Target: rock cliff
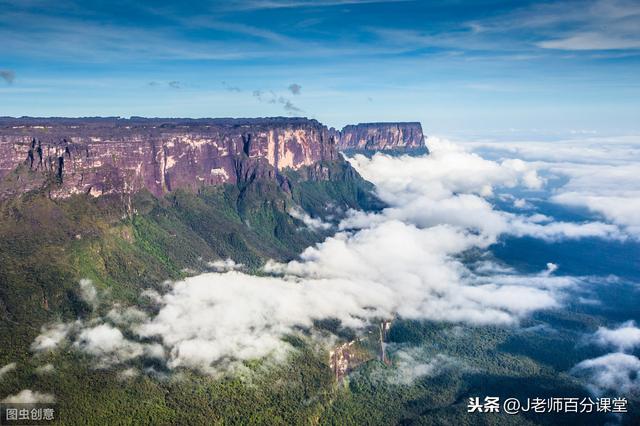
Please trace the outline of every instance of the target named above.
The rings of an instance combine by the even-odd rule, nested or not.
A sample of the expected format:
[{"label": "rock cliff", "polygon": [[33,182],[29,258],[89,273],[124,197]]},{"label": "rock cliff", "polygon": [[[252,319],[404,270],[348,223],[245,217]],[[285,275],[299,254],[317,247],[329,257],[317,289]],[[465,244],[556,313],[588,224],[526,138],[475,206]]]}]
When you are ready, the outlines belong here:
[{"label": "rock cliff", "polygon": [[86,118],[0,118],[0,197],[7,192],[22,192],[39,187],[48,182],[51,196],[61,199],[81,192],[97,196],[113,193],[132,194],[145,187],[157,197],[176,189],[196,189],[204,185],[240,184],[258,179],[273,179],[286,191],[290,188],[283,169],[304,170],[303,176],[315,180],[330,180],[328,170],[323,169],[325,162],[342,161],[338,151],[427,152],[420,123],[372,123],[347,126],[340,132],[328,128],[317,121],[303,118],[208,119]]},{"label": "rock cliff", "polygon": [[[260,177],[279,180],[285,178],[278,172],[286,168],[297,169],[320,162],[339,159],[336,139],[337,133],[314,120],[283,118],[251,119],[150,119],[89,118],[69,119],[1,118],[0,123],[0,178],[15,179],[24,190],[40,183],[33,176],[41,176],[56,181],[52,196],[63,197],[82,192],[97,196],[113,192],[130,193],[146,188],[156,195],[180,188],[194,189],[200,186],[248,181]],[[23,168],[23,174],[14,172]]]},{"label": "rock cliff", "polygon": [[339,148],[343,151],[358,151],[363,152],[370,151],[397,152],[409,152],[427,153],[427,150],[421,124],[417,122],[401,122],[397,123],[362,123],[355,125],[349,125],[343,128],[340,133],[339,142]]}]

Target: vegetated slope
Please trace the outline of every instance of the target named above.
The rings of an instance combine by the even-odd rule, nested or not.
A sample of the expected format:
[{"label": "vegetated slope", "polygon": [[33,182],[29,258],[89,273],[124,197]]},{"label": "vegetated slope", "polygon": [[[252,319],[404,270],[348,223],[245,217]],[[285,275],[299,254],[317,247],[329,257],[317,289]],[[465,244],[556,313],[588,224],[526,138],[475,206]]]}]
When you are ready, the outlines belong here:
[{"label": "vegetated slope", "polygon": [[[3,341],[13,343],[0,349],[0,363],[12,360],[7,351],[17,355],[25,351],[42,324],[60,317],[72,319],[82,314],[86,308],[78,294],[78,280],[89,277],[99,288],[108,289],[116,300],[134,302],[143,288],[160,286],[165,279],[175,279],[185,276],[185,267],[196,272],[207,268],[206,262],[227,257],[254,270],[271,258],[282,261],[292,259],[306,247],[322,239],[325,234],[310,228],[287,213],[294,205],[314,206],[313,214],[319,216],[350,208],[376,208],[380,204],[370,192],[371,187],[341,159],[324,168],[331,173],[327,181],[302,181],[298,173],[290,179],[291,192],[283,191],[275,181],[258,179],[241,184],[203,187],[199,192],[177,190],[158,199],[143,189],[130,198],[117,195],[94,198],[87,195],[78,195],[65,199],[50,199],[47,187],[4,201],[0,206],[2,217],[0,221],[0,331]],[[302,170],[307,179],[314,172]]]},{"label": "vegetated slope", "polygon": [[[90,278],[110,305],[137,306],[151,312],[154,308],[140,294],[143,289],[152,288],[160,290],[165,279],[175,280],[208,269],[209,260],[231,258],[251,272],[257,272],[266,259],[291,260],[308,246],[323,239],[333,231],[310,228],[288,212],[298,207],[315,218],[335,222],[350,208],[376,210],[383,206],[372,194],[372,186],[339,156],[325,155],[308,165],[301,163],[292,168],[253,156],[249,136],[226,171],[233,174],[227,183],[174,187],[170,191],[152,194],[144,186],[135,191],[115,178],[113,191],[92,192],[74,191],[84,180],[82,167],[61,169],[38,170],[18,158],[18,167],[6,172],[0,183],[0,302],[0,367],[15,362],[18,369],[3,376],[0,382],[0,398],[27,389],[55,394],[65,423],[116,424],[187,424],[236,423],[302,424],[317,423],[340,394],[327,363],[327,354],[309,342],[287,337],[296,349],[284,365],[266,365],[260,360],[245,363],[251,377],[236,376],[212,377],[184,369],[176,376],[150,372],[126,380],[115,369],[95,369],[95,360],[79,351],[64,350],[34,355],[29,348],[44,324],[106,315],[82,299],[78,281]],[[51,363],[56,368],[53,374],[38,372],[38,368]],[[167,172],[164,180],[175,183],[177,177]],[[141,362],[138,371],[150,368]]]},{"label": "vegetated slope", "polygon": [[[325,238],[327,232],[311,229],[288,213],[289,208],[303,206],[318,218],[335,215],[350,208],[375,209],[382,206],[371,192],[372,187],[344,161],[338,160],[303,168],[288,176],[289,187],[285,191],[276,180],[248,179],[239,184],[202,187],[198,192],[176,190],[159,199],[143,189],[131,197],[120,194],[98,197],[82,194],[63,199],[49,198],[50,186],[59,184],[53,178],[38,189],[3,201],[0,208],[0,313],[0,366],[16,362],[19,369],[0,380],[0,396],[14,394],[26,388],[55,394],[65,423],[118,424],[123,422],[141,424],[209,424],[213,422],[290,424],[319,417],[321,407],[326,404],[334,385],[324,354],[300,341],[291,342],[298,349],[284,366],[264,366],[258,361],[248,367],[259,372],[250,385],[241,377],[216,378],[184,370],[183,380],[163,379],[147,374],[125,382],[113,369],[96,370],[90,357],[72,350],[34,355],[28,349],[44,324],[90,317],[92,308],[80,297],[79,279],[87,278],[114,303],[144,307],[147,301],[139,297],[143,288],[160,288],[164,280],[175,279],[207,269],[208,260],[231,258],[254,272],[268,259],[285,261],[293,258],[306,247]],[[36,368],[50,362],[56,366],[55,374],[38,374]]]}]

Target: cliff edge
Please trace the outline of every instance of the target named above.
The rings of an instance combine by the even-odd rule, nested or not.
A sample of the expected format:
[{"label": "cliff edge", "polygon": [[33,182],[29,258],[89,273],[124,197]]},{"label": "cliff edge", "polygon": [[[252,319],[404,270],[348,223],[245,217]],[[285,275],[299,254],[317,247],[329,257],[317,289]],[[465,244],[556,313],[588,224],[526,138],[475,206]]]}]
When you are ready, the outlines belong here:
[{"label": "cliff edge", "polygon": [[364,153],[380,151],[390,153],[399,153],[422,154],[428,153],[426,143],[420,122],[390,122],[388,123],[363,123],[345,126],[340,133],[339,142],[339,150],[346,152],[360,152]]},{"label": "cliff edge", "polygon": [[309,169],[303,175],[315,180],[330,179],[328,164],[343,161],[338,151],[371,153],[375,152],[421,154],[428,153],[420,123],[370,123],[346,126],[341,132],[331,129],[313,119],[276,117],[272,118],[249,118],[187,119],[95,117],[81,118],[20,118],[2,117],[0,121],[0,196],[32,190],[48,185],[49,194],[55,198],[65,198],[75,194],[85,193],[96,197],[107,194],[133,194],[144,188],[157,196],[179,189],[196,190],[202,186],[226,184],[241,184],[260,179],[276,181],[285,191],[290,190],[286,170]]},{"label": "cliff edge", "polygon": [[147,119],[134,117],[130,119],[110,118],[24,118],[20,119],[0,118],[0,178],[13,178],[24,191],[41,184],[36,177],[46,178],[56,183],[51,195],[62,198],[78,193],[86,193],[96,196],[112,193],[134,193],[143,188],[158,196],[176,189],[196,189],[202,185],[235,184],[259,178],[282,180],[287,179],[279,172],[285,169],[295,170],[325,161],[339,160],[335,133],[315,120],[292,118],[224,119]]}]

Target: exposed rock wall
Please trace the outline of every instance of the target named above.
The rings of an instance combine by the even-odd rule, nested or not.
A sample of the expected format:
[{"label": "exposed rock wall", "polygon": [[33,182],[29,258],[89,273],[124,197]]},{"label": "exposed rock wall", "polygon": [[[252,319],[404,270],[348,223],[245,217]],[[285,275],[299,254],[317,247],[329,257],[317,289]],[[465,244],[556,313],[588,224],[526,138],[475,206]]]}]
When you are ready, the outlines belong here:
[{"label": "exposed rock wall", "polygon": [[23,191],[38,187],[46,179],[57,183],[50,188],[53,197],[66,197],[78,193],[88,193],[95,196],[112,193],[132,193],[144,188],[158,196],[176,189],[196,189],[201,186],[227,183],[236,184],[260,178],[275,179],[287,190],[286,178],[278,172],[289,167],[294,170],[313,165],[311,179],[328,179],[319,162],[340,159],[338,151],[426,152],[425,140],[420,123],[372,123],[347,126],[340,132],[328,128],[315,120],[300,118],[216,119],[74,118],[4,118],[0,119],[0,180],[12,180],[10,187]]},{"label": "exposed rock wall", "polygon": [[418,150],[427,151],[421,124],[417,122],[406,122],[402,123],[362,123],[355,125],[349,125],[343,128],[340,133],[339,146],[341,150],[350,151],[416,151]]},{"label": "exposed rock wall", "polygon": [[7,176],[20,165],[36,175],[41,174],[58,181],[54,196],[63,197],[83,192],[96,196],[114,192],[131,193],[145,187],[157,196],[175,189],[237,182],[263,177],[277,180],[280,170],[287,168],[296,169],[322,161],[330,161],[339,158],[336,141],[337,133],[314,120],[281,118],[265,119],[216,119],[186,120],[94,118],[74,119],[23,119],[1,118],[0,123],[0,178]]}]

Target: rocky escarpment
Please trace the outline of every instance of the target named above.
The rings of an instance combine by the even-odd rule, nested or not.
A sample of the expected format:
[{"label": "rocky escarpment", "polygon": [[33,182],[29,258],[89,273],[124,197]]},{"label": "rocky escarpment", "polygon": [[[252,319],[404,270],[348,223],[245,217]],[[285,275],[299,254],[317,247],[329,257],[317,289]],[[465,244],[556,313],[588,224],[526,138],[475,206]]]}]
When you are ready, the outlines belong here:
[{"label": "rocky escarpment", "polygon": [[0,177],[11,180],[23,191],[42,184],[38,177],[46,178],[56,183],[50,187],[54,197],[64,197],[79,193],[88,193],[95,196],[111,193],[133,193],[145,187],[157,196],[179,188],[194,189],[200,186],[227,183],[235,184],[261,178],[279,180],[286,189],[285,177],[278,172],[288,168],[295,170],[321,162],[339,159],[337,148],[337,133],[316,121],[299,118],[232,119],[201,119],[87,118],[71,119],[1,118],[0,123]]},{"label": "rocky escarpment", "polygon": [[355,125],[349,125],[343,128],[340,133],[339,142],[340,150],[348,152],[373,152],[377,151],[401,153],[428,153],[421,125],[419,122],[399,122],[397,123],[362,123]]},{"label": "rocky escarpment", "polygon": [[330,180],[328,170],[323,164],[334,161],[342,161],[338,151],[352,152],[423,153],[427,151],[420,123],[371,123],[348,126],[339,132],[316,121],[303,118],[209,119],[81,118],[5,118],[0,121],[0,198],[8,192],[21,192],[41,187],[46,182],[52,197],[62,198],[82,192],[97,196],[105,194],[132,194],[145,187],[157,197],[176,189],[196,189],[205,185],[236,184],[262,179],[276,180],[286,192],[289,188],[286,175],[280,171],[307,169],[302,175],[315,180]]}]

